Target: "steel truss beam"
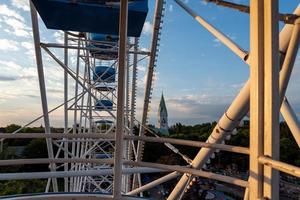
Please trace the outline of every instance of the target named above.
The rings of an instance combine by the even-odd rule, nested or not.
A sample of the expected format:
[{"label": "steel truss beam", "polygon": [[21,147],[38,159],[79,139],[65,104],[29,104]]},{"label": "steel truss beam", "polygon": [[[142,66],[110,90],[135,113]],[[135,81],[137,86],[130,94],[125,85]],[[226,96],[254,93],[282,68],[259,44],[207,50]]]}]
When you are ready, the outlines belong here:
[{"label": "steel truss beam", "polygon": [[[94,48],[86,47],[80,47],[69,45],[70,46],[65,46],[60,44],[52,43],[41,43],[41,47],[42,46],[50,48],[56,48],[71,49],[75,49],[88,50],[92,50],[104,52],[111,53],[115,53],[119,52],[117,50],[115,51],[102,48],[92,47]],[[152,53],[150,52],[144,51],[138,50],[140,51],[133,51],[127,50],[126,53],[132,54],[136,54],[149,56]]]},{"label": "steel truss beam", "polygon": [[[147,77],[144,94],[144,98],[142,114],[141,124],[139,132],[139,135],[142,136],[144,135],[144,126],[146,125],[148,118],[149,105],[151,97],[154,72],[154,68],[156,67],[156,61],[158,49],[159,42],[159,38],[161,33],[161,26],[164,8],[164,0],[156,0],[155,6],[155,10],[153,20],[153,30],[151,44],[150,56],[148,65],[147,70]],[[144,148],[144,144],[142,142],[138,142],[137,147],[137,155],[135,159],[137,161],[141,161]],[[139,175],[135,175],[133,178],[133,183],[132,187],[133,189],[137,187],[137,185],[141,186],[141,179]]]},{"label": "steel truss beam", "polygon": [[[243,180],[222,175],[204,171],[181,166],[160,164],[155,163],[141,162],[130,161],[124,160],[123,163],[124,165],[139,166],[149,168],[151,169],[145,170],[145,173],[153,172],[154,173],[158,172],[157,169],[160,169],[166,171],[176,171],[182,173],[188,173],[192,174],[196,176],[213,179],[232,184],[242,187],[248,187],[248,182]],[[0,174],[0,180],[13,180],[11,179],[18,180],[24,179],[47,178],[71,177],[80,176],[93,176],[94,174],[101,173],[106,174],[113,173],[112,169],[105,170],[100,170],[77,171],[59,172],[54,172],[22,173],[14,173]],[[86,163],[94,163],[92,162],[98,163],[102,162],[104,163],[117,164],[113,160],[85,159],[39,159],[39,163],[36,158],[35,164],[48,163],[75,162],[74,161]],[[22,159],[23,163],[31,163],[32,160],[28,159]],[[130,171],[129,174],[135,172],[129,168],[124,168],[125,172],[126,170]],[[139,173],[143,172],[141,170]]]},{"label": "steel truss beam", "polygon": [[249,195],[249,199],[260,199],[264,198],[271,199],[279,199],[279,172],[261,164],[258,160],[259,157],[264,155],[269,156],[275,159],[279,159],[279,110],[280,106],[279,89],[279,61],[278,54],[279,50],[278,25],[278,0],[250,0],[250,6],[251,10],[250,17],[250,47],[251,51],[250,72],[250,81],[251,85],[250,90],[250,140]]},{"label": "steel truss beam", "polygon": [[124,148],[123,150],[124,145],[124,141],[123,139],[125,130],[124,127],[124,118],[125,84],[125,80],[126,70],[128,70],[126,59],[127,34],[127,29],[128,7],[128,0],[120,1],[120,5],[119,36],[119,41],[118,64],[118,90],[117,97],[118,95],[117,104],[117,109],[116,130],[115,135],[116,141],[115,145],[114,164],[115,162],[114,169],[113,196],[116,199],[120,199],[122,195],[121,193],[122,189],[122,170],[123,164]]},{"label": "steel truss beam", "polygon": [[[221,6],[231,8],[237,10],[241,12],[248,13],[250,13],[250,7],[245,5],[235,3],[227,1],[221,0],[205,0],[205,1],[210,3],[214,3]],[[294,14],[283,14],[279,13],[279,20],[285,23],[290,24],[294,24],[295,20],[300,17]]]},{"label": "steel truss beam", "polygon": [[[50,125],[49,113],[48,108],[46,90],[44,76],[43,63],[41,50],[40,43],[39,27],[38,20],[37,12],[32,2],[30,0],[30,7],[32,23],[33,36],[34,42],[34,46],[36,54],[36,61],[38,74],[40,91],[44,120],[45,130],[45,134],[51,134]],[[48,153],[49,158],[54,158],[53,148],[52,146],[52,142],[51,138],[46,140]],[[53,191],[57,193],[58,189],[57,180],[54,178],[50,180],[52,180]],[[56,166],[52,164],[51,166],[50,164],[50,169],[51,171],[55,171]]]},{"label": "steel truss beam", "polygon": [[[217,149],[230,152],[244,154],[249,154],[249,149],[244,147],[233,146],[229,145],[213,143],[209,143],[196,141],[191,141],[179,139],[167,138],[162,138],[142,136],[126,135],[122,138],[125,140],[142,141],[147,142],[164,143],[168,143],[187,146],[208,148]],[[26,139],[33,138],[48,138],[83,139],[97,139],[98,142],[105,141],[115,140],[115,136],[113,133],[107,134],[76,134],[74,135],[70,134],[66,135],[58,133],[53,133],[50,135],[46,135],[39,133],[23,133],[21,134],[14,135],[8,134],[0,134],[0,138],[7,139],[28,138]],[[89,153],[88,151],[85,153]],[[0,162],[1,164],[1,159]]]}]

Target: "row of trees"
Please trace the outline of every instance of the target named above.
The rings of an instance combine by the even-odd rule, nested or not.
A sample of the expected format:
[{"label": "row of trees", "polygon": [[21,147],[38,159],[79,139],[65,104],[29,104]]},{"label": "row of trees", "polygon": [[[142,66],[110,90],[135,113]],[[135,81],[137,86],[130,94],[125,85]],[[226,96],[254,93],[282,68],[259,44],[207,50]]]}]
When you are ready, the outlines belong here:
[{"label": "row of trees", "polygon": [[[9,146],[24,146],[24,149],[19,158],[43,158],[48,157],[47,152],[46,143],[44,139],[12,139],[4,141],[4,149],[2,153],[0,153],[0,159],[12,159],[17,157],[9,151]],[[174,138],[198,141],[206,141],[216,124],[216,122],[211,123],[205,123],[192,126],[189,126],[178,123],[170,127],[169,132],[170,133],[169,137]],[[163,144],[153,143],[146,143],[143,158],[144,161],[176,165],[186,165],[186,162],[179,156],[175,154]],[[286,123],[282,122],[280,125],[280,160],[300,167],[300,151]],[[32,181],[0,181],[0,195],[35,192],[43,192],[45,185],[45,180],[34,180]],[[221,152],[216,154],[216,158],[212,160],[211,166],[220,166],[220,164],[224,166],[234,163],[238,166],[238,170],[243,171],[247,171],[249,164],[249,160],[248,156],[226,152]],[[248,126],[238,128],[238,135],[232,136],[231,140],[226,141],[227,144],[246,147],[249,147],[249,131]],[[48,171],[48,165],[22,165],[24,166],[8,167],[0,167],[0,173],[19,172],[42,171]],[[181,152],[190,158],[193,159],[199,150],[198,148],[182,146],[176,146]],[[27,128],[24,129],[20,132],[29,133],[40,133],[44,131],[44,127]],[[18,125],[13,124],[6,127],[4,132],[11,133],[20,128]],[[62,132],[62,130],[53,128],[51,132]],[[138,128],[136,128],[136,133],[138,133]]]},{"label": "row of trees", "polygon": [[[30,158],[44,158],[48,157],[46,143],[45,139],[8,139],[4,141],[4,145],[3,150],[0,154],[0,159]],[[35,193],[44,192],[47,180],[25,180],[17,181],[0,181],[0,195],[11,195],[16,194]],[[0,167],[0,173],[5,173],[28,172],[34,172],[47,171],[49,170],[47,165],[21,165],[17,166]],[[25,133],[40,133],[44,132],[44,128],[41,126],[39,127],[27,127],[23,129],[19,132],[20,134]],[[21,128],[21,126],[14,124],[12,124],[1,129],[8,133],[12,133]],[[23,147],[23,151],[20,155],[16,155],[16,154],[11,147],[17,147],[15,146]],[[57,132],[61,130],[53,128],[52,131]]]},{"label": "row of trees", "polygon": [[[194,125],[185,125],[178,123],[170,127],[169,132],[170,133],[169,137],[173,138],[190,140],[197,141],[206,141],[216,124],[216,121],[211,123],[206,123]],[[280,160],[300,167],[300,153],[299,148],[290,131],[286,123],[281,121],[280,126]],[[169,159],[170,154],[170,150],[162,144],[146,143],[144,160],[148,161],[155,162],[165,157],[165,163],[173,162],[172,159]],[[225,142],[226,144],[238,146],[249,147],[249,125],[247,122],[246,125],[238,128],[238,132],[236,135],[232,136],[230,140]],[[248,167],[248,156],[247,156],[225,152],[220,152],[219,155],[222,155],[222,161],[224,164],[229,163],[235,163],[242,168],[247,169]],[[189,156],[190,158],[194,158],[199,149],[191,147],[176,146],[181,152]],[[177,158],[178,162],[177,164],[182,164],[181,160]]]}]

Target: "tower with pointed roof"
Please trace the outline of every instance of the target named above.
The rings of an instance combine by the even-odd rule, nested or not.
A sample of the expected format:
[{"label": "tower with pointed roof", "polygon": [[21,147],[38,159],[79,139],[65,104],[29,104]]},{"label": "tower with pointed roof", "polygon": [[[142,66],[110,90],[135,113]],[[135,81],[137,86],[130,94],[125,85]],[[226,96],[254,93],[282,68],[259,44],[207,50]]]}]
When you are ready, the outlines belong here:
[{"label": "tower with pointed roof", "polygon": [[166,105],[163,94],[162,94],[158,109],[157,118],[157,126],[158,130],[161,134],[168,135],[168,114]]}]

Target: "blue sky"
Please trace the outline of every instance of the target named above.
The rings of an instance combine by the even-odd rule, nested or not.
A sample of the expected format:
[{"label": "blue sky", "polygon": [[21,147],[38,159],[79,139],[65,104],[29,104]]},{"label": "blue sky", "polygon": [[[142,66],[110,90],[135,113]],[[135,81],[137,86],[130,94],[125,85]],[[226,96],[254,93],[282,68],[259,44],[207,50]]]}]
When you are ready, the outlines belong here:
[{"label": "blue sky", "polygon": [[[157,108],[161,93],[164,92],[165,98],[169,113],[169,123],[181,122],[187,124],[193,124],[217,120],[230,104],[249,76],[249,69],[240,59],[217,40],[171,0],[167,1],[155,79],[153,99],[150,111],[150,122],[155,124]],[[0,0],[0,7],[0,122],[0,126],[12,123],[24,124],[41,113],[41,108],[32,40],[31,24],[27,0]],[[249,50],[249,15],[225,8],[218,7],[200,0],[186,0],[189,6],[193,8],[196,12],[228,36],[243,48]],[[63,102],[63,71],[45,55],[45,70],[49,104],[50,109]],[[298,56],[287,95],[297,114],[300,118],[300,90],[298,86],[300,82],[298,77],[300,73],[300,57]],[[149,0],[150,10],[144,27],[140,47],[149,49],[150,42],[154,2]],[[138,97],[138,119],[140,119],[140,114],[143,97],[143,89],[146,65],[144,61],[139,66]],[[42,41],[62,42],[62,33],[58,31],[47,30],[40,21]],[[300,2],[300,0],[280,0],[280,12],[285,13],[291,13]],[[62,122],[62,110],[51,114],[53,125],[60,126]],[[248,0],[234,0],[239,3],[248,4]]]}]

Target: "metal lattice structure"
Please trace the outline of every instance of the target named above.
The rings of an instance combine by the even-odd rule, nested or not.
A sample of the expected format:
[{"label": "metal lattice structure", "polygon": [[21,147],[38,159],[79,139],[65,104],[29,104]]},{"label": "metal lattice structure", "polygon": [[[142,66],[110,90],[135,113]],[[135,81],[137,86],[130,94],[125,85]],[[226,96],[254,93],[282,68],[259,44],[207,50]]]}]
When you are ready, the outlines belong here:
[{"label": "metal lattice structure", "polygon": [[[300,43],[300,4],[293,14],[279,14],[278,0],[250,0],[250,6],[241,5],[227,1],[215,0],[206,1],[239,10],[250,14],[250,50],[246,51],[228,37],[197,14],[181,0],[174,0],[179,6],[246,63],[250,66],[250,78],[219,121],[206,142],[190,141],[160,137],[148,128],[148,112],[152,94],[154,72],[157,62],[159,42],[162,31],[165,1],[155,0],[151,46],[149,51],[139,50],[139,35],[148,11],[148,0],[94,1],[78,0],[68,1],[48,0],[42,1],[30,0],[32,23],[43,115],[24,126],[25,127],[40,119],[44,119],[45,133],[27,133],[17,134],[20,130],[15,131],[14,134],[0,134],[0,139],[45,138],[47,143],[48,158],[13,160],[0,160],[0,166],[39,164],[49,164],[49,172],[15,173],[0,174],[0,180],[48,179],[44,194],[36,196],[13,197],[17,199],[49,198],[58,199],[142,199],[143,192],[173,179],[181,177],[167,199],[172,200],[181,199],[194,182],[194,177],[205,177],[239,186],[245,188],[245,199],[279,199],[279,170],[300,178],[300,168],[279,161],[279,115],[280,111],[300,148],[300,124],[285,95]],[[250,159],[250,169],[249,181],[201,170],[219,150],[248,155]],[[64,74],[64,102],[52,110],[48,108],[43,65],[43,56],[42,51],[52,58],[61,68]],[[177,166],[143,162],[144,142],[155,142],[163,144],[186,161],[186,166]],[[142,119],[137,121],[135,114],[136,110],[137,70],[138,63],[148,57],[147,78],[145,85]],[[224,141],[234,134],[240,122],[250,112],[250,148],[226,145]],[[64,44],[44,43],[40,40],[38,12],[48,28],[64,30]],[[61,107],[64,107],[64,133],[51,133],[50,113]],[[195,158],[189,158],[172,145],[175,144],[201,148]],[[142,173],[168,172],[165,176],[144,185],[141,180]],[[91,19],[87,12],[101,9],[93,23],[87,23],[86,19]],[[117,17],[101,27],[94,24],[98,20],[104,23],[106,16]],[[62,59],[54,53],[54,49],[63,49],[65,55]],[[71,19],[79,14],[80,20],[71,20],[57,19],[58,16]],[[63,179],[63,190],[59,190],[58,179]],[[279,34],[279,20],[286,24]],[[62,10],[53,15],[49,8]],[[134,126],[139,126],[139,133],[134,132]],[[146,130],[155,137],[145,136]],[[67,7],[70,12],[64,12]]]}]

